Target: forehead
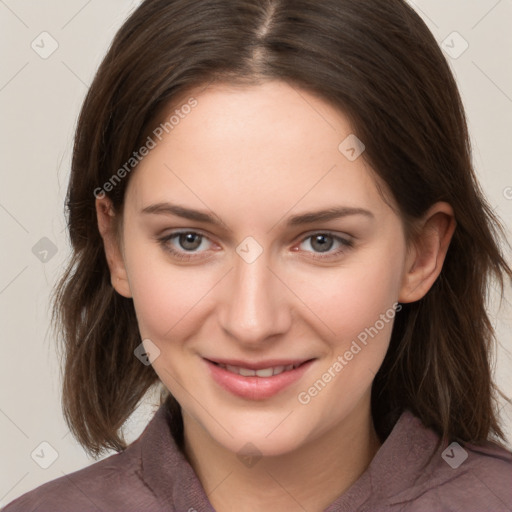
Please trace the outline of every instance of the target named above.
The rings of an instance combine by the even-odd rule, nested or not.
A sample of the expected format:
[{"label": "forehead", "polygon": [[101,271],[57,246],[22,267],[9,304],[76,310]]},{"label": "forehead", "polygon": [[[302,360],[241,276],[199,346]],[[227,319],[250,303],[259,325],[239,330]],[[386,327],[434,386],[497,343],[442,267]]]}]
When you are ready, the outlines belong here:
[{"label": "forehead", "polygon": [[[302,211],[327,205],[338,205],[370,208],[377,214],[388,207],[381,199],[376,187],[373,174],[362,156],[352,162],[339,144],[354,137],[349,121],[343,113],[320,98],[283,82],[271,81],[260,85],[243,87],[224,84],[193,90],[176,101],[163,117],[163,123],[172,119],[158,144],[140,163],[130,182],[127,199],[135,202],[138,209],[153,203],[173,200],[201,209],[210,208],[216,213],[248,219],[248,210],[270,222],[291,209]],[[194,108],[182,107],[191,103],[192,97]]]}]

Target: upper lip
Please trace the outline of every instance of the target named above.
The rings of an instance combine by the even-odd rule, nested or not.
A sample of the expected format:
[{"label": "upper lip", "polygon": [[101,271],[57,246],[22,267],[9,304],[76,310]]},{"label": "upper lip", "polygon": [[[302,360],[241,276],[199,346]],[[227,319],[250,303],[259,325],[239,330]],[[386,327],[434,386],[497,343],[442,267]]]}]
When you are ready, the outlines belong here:
[{"label": "upper lip", "polygon": [[271,359],[257,362],[251,361],[246,361],[235,359],[209,358],[204,358],[211,362],[219,364],[234,366],[247,369],[258,370],[265,369],[273,367],[294,365],[296,367],[312,359]]}]

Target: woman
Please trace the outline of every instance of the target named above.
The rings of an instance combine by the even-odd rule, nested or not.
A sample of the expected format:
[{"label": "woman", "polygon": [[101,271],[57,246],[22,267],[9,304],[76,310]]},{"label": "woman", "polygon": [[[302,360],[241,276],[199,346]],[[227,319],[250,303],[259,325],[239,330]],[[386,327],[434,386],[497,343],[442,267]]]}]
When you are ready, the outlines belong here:
[{"label": "woman", "polygon": [[[464,111],[452,74],[434,38],[414,11],[402,0],[256,1],[146,0],[122,26],[99,70],[84,103],[77,130],[68,196],[69,220],[73,257],[56,293],[56,312],[63,329],[66,358],[63,403],[67,420],[76,438],[93,455],[111,447],[121,453],[44,485],[17,499],[4,510],[115,510],[174,511],[511,510],[512,459],[498,421],[489,364],[493,330],[485,309],[485,296],[493,281],[512,275],[499,248],[500,225],[482,195],[473,172]],[[162,383],[162,405],[140,438],[127,447],[118,431],[150,387]]]}]

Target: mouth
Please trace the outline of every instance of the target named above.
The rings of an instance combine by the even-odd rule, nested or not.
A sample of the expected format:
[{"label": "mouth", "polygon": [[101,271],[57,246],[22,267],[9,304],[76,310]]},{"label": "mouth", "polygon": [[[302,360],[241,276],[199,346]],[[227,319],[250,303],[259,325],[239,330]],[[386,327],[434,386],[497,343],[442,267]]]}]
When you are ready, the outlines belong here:
[{"label": "mouth", "polygon": [[236,360],[215,360],[203,358],[213,379],[221,388],[241,398],[252,400],[264,400],[275,395],[299,380],[313,363],[314,359],[290,360],[272,360],[257,362],[251,362]]},{"label": "mouth", "polygon": [[249,377],[254,376],[262,378],[266,378],[281,374],[281,373],[291,371],[299,367],[302,363],[282,365],[270,366],[263,368],[259,369],[255,369],[241,366],[232,365],[228,364],[218,363],[212,361],[212,363],[232,373],[240,375],[244,377]]}]

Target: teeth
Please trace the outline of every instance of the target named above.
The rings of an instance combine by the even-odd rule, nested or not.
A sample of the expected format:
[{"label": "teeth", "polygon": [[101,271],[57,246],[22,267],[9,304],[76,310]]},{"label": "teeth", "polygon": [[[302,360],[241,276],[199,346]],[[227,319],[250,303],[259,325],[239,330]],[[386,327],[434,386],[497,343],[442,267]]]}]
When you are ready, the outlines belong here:
[{"label": "teeth", "polygon": [[267,369],[262,369],[256,370],[256,375],[259,377],[269,377],[273,376],[274,372],[273,368],[265,368]]},{"label": "teeth", "polygon": [[273,375],[277,375],[285,371],[285,367],[283,366],[278,366],[273,369]]},{"label": "teeth", "polygon": [[218,366],[232,373],[238,374],[245,377],[253,376],[262,377],[270,377],[281,374],[286,371],[290,371],[299,366],[300,365],[294,365],[292,364],[284,366],[283,365],[279,366],[256,370],[229,365],[219,363]]}]

